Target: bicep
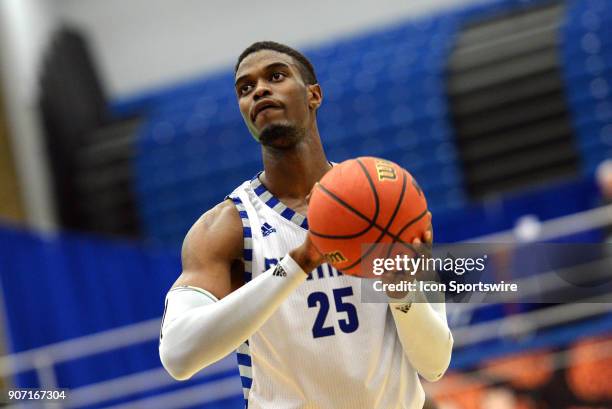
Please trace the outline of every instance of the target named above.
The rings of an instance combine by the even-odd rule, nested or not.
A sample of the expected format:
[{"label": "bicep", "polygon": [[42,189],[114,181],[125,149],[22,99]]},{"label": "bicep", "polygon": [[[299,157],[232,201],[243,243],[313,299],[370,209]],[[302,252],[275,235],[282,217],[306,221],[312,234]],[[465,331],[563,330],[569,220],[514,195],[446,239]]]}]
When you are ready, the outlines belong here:
[{"label": "bicep", "polygon": [[203,216],[192,228],[187,235],[182,250],[182,273],[172,287],[191,286],[200,288],[210,292],[220,300],[231,292],[236,283],[232,281],[232,272],[242,252],[242,231],[240,218],[233,204],[221,204]]},{"label": "bicep", "polygon": [[173,288],[186,286],[190,286],[200,288],[210,292],[219,300],[229,294],[232,290],[231,276],[230,269],[222,265],[216,266],[212,264],[208,264],[201,269],[193,270],[183,270],[181,274],[173,285]]}]

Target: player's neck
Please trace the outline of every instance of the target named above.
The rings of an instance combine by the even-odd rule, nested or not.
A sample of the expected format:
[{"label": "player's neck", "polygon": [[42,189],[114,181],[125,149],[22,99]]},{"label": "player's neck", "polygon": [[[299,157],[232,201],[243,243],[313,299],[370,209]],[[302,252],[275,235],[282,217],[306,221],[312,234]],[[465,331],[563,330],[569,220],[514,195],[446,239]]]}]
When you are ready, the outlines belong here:
[{"label": "player's neck", "polygon": [[285,150],[272,149],[264,147],[262,151],[263,155],[264,173],[261,177],[263,183],[274,195],[280,198],[301,199],[305,198],[315,184],[331,167],[324,153],[318,134],[307,136],[304,141],[296,145],[293,149]]}]

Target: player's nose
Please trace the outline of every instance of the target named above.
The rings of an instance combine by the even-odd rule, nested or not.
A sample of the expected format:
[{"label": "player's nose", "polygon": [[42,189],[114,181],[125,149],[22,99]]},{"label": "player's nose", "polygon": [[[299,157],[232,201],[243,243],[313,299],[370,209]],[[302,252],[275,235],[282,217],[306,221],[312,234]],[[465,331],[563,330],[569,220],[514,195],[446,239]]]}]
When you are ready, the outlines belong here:
[{"label": "player's nose", "polygon": [[268,85],[263,84],[259,83],[261,84],[258,84],[254,92],[253,93],[253,99],[256,101],[264,97],[271,95],[271,90],[266,86]]}]

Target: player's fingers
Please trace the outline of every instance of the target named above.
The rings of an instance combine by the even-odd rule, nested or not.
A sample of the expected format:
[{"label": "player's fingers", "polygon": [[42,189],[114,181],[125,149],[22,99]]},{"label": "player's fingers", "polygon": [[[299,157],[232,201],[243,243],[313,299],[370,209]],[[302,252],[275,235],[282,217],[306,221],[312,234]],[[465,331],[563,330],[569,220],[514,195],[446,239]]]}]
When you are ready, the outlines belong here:
[{"label": "player's fingers", "polygon": [[423,253],[423,241],[418,237],[417,237],[413,239],[412,243],[412,247],[416,253],[415,257]]},{"label": "player's fingers", "polygon": [[431,246],[433,243],[433,233],[432,216],[431,212],[428,211],[427,215],[429,219],[430,223],[428,228],[423,234],[423,241],[427,246]]},{"label": "player's fingers", "polygon": [[424,233],[423,241],[426,242],[424,243],[430,246],[433,244],[433,231],[431,227]]},{"label": "player's fingers", "polygon": [[[311,200],[312,194],[314,190],[314,185],[313,187],[309,193],[307,195],[305,199],[306,199],[306,203],[309,204],[310,200]],[[315,187],[317,183],[318,185],[318,181],[316,184],[315,182]]]},{"label": "player's fingers", "polygon": [[[426,257],[430,257],[431,255],[432,242],[428,240],[425,236],[428,234],[426,233],[428,232],[424,233],[424,238],[423,242],[420,238],[417,238],[413,239],[412,244],[413,249],[417,252],[418,255],[425,255]],[[430,238],[433,239],[433,237]]]},{"label": "player's fingers", "polygon": [[306,242],[307,246],[309,249],[310,253],[315,254],[321,257],[323,257],[324,256],[322,252],[321,252],[312,240],[312,237],[309,231],[307,234]]}]

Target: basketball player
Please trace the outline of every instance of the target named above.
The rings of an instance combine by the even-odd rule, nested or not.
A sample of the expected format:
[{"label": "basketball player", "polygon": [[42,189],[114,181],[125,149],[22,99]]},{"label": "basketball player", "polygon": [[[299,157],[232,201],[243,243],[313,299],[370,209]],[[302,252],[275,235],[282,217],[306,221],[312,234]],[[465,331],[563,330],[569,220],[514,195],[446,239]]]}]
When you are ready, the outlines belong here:
[{"label": "basketball player", "polygon": [[[430,381],[439,380],[449,365],[453,341],[446,320],[444,304],[414,303],[360,303],[360,278],[344,275],[326,263],[309,239],[306,217],[307,197],[313,186],[332,166],[325,156],[317,127],[316,112],[324,99],[312,65],[302,54],[286,46],[272,42],[258,42],[249,47],[239,56],[235,71],[235,88],[241,113],[251,134],[261,144],[264,171],[232,192],[227,199],[204,214],[187,233],[182,250],[182,273],[167,295],[159,349],[163,366],[176,380],[184,380],[236,350],[246,404],[251,409],[281,409],[298,408],[321,409],[421,409],[424,403],[424,393],[417,374]],[[431,242],[433,233],[429,231],[413,243]]]}]

